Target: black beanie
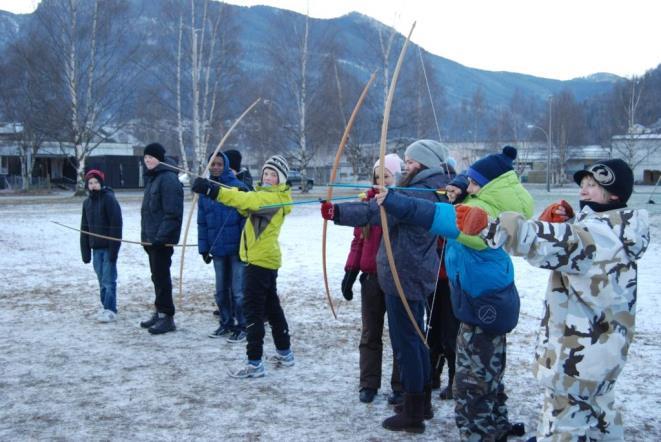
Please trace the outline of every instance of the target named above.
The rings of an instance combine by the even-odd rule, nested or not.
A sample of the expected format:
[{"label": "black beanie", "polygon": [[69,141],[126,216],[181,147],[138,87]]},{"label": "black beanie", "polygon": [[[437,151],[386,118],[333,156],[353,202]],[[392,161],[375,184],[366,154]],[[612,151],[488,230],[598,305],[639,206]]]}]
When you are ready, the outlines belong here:
[{"label": "black beanie", "polygon": [[157,143],[151,143],[144,148],[144,155],[149,155],[157,159],[162,162],[165,158],[165,148],[161,144]]},{"label": "black beanie", "polygon": [[482,187],[489,183],[492,180],[509,171],[513,170],[513,161],[517,156],[517,150],[511,146],[505,146],[500,154],[492,154],[474,162],[466,171],[466,175]]},{"label": "black beanie", "polygon": [[233,150],[228,150],[224,152],[228,160],[229,164],[229,168],[239,173],[241,166],[242,156],[240,151],[231,149]]},{"label": "black beanie", "polygon": [[576,172],[573,177],[575,182],[580,186],[582,179],[586,176],[592,176],[597,183],[611,194],[618,196],[621,203],[626,203],[632,194],[634,181],[633,172],[627,163],[620,159],[607,160],[599,161],[583,170]]}]

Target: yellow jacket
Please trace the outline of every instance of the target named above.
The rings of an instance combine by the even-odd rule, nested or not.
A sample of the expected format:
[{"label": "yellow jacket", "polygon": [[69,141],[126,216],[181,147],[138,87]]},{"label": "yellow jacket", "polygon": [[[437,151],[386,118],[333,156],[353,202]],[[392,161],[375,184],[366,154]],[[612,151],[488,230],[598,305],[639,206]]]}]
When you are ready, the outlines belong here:
[{"label": "yellow jacket", "polygon": [[241,237],[240,248],[240,259],[246,263],[273,270],[280,268],[282,259],[278,239],[285,216],[291,212],[291,206],[284,206],[272,208],[261,208],[269,205],[292,202],[290,187],[285,184],[266,187],[257,186],[255,191],[249,192],[244,192],[237,189],[230,189],[222,188],[217,198],[222,204],[236,208],[241,214],[247,218]]}]

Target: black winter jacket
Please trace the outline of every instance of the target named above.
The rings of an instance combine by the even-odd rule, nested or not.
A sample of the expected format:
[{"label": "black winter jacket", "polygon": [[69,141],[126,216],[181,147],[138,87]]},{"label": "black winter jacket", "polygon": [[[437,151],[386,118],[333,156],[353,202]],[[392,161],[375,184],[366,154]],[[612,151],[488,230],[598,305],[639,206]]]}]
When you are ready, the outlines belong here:
[{"label": "black winter jacket", "polygon": [[[144,195],[141,210],[141,237],[142,241],[151,243],[157,241],[167,244],[177,244],[180,236],[183,214],[183,187],[175,171],[160,163],[155,169],[151,170],[146,169]],[[171,162],[168,157],[165,162]]]},{"label": "black winter jacket", "polygon": [[[122,227],[123,223],[121,209],[111,188],[105,187],[98,191],[91,191],[83,203],[83,207],[81,221],[81,230],[97,234],[122,239]],[[115,241],[97,237],[83,233],[81,233],[80,240],[81,253],[83,262],[88,264],[91,260],[91,249],[108,249],[110,254],[110,261],[116,262],[121,244],[121,241]]]}]

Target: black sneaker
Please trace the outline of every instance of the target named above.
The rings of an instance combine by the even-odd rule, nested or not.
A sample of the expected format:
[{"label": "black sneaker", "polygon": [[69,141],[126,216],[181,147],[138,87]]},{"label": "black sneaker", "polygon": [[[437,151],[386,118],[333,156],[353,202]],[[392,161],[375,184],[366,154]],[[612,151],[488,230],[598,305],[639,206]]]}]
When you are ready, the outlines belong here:
[{"label": "black sneaker", "polygon": [[228,335],[230,332],[230,330],[220,325],[217,329],[208,335],[211,338],[219,338]]},{"label": "black sneaker", "polygon": [[245,331],[238,330],[238,331],[233,332],[231,336],[227,338],[227,342],[232,343],[240,343],[245,341],[247,336]]},{"label": "black sneaker", "polygon": [[154,334],[163,334],[177,330],[172,316],[166,314],[162,314],[154,325],[148,329],[149,333]]},{"label": "black sneaker", "polygon": [[360,389],[359,394],[359,400],[364,403],[369,403],[373,402],[374,399],[378,390],[366,387],[364,387]]},{"label": "black sneaker", "polygon": [[140,326],[143,328],[149,328],[153,326],[157,322],[159,318],[158,316],[158,312],[154,312],[151,317],[147,320],[143,321],[140,322]]},{"label": "black sneaker", "polygon": [[388,404],[393,405],[402,404],[404,399],[403,394],[403,392],[399,391],[392,391],[392,392],[388,397]]}]

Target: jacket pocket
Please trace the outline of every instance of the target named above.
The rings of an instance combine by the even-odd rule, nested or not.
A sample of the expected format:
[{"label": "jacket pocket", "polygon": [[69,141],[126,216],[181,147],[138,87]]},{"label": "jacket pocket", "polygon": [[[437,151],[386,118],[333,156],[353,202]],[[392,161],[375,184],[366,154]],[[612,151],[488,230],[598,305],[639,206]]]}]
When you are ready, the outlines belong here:
[{"label": "jacket pocket", "polygon": [[509,332],[515,328],[518,322],[520,303],[518,292],[513,282],[502,289],[486,293],[478,297],[473,297],[462,289],[457,278],[452,285],[452,299],[455,316],[463,322],[481,327],[488,334],[501,335]]}]

